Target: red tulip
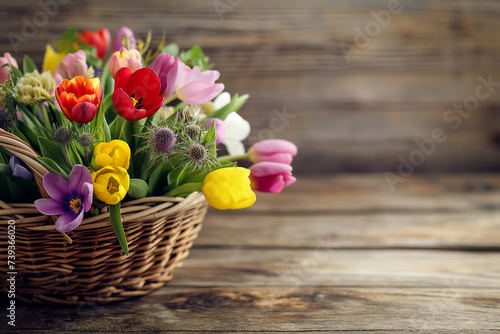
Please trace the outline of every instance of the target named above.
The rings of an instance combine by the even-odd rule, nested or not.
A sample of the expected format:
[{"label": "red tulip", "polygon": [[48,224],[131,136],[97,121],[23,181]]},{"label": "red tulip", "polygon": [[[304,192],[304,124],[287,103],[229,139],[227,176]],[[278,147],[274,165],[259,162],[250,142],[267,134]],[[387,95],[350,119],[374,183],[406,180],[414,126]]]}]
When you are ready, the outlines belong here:
[{"label": "red tulip", "polygon": [[163,104],[164,98],[159,96],[161,87],[160,80],[157,75],[152,69],[146,68],[139,69],[133,72],[127,67],[123,67],[115,74],[115,87],[113,95],[113,104],[119,115],[130,121],[136,121],[155,114]]},{"label": "red tulip", "polygon": [[56,90],[56,96],[60,109],[69,120],[82,124],[88,123],[94,119],[101,102],[103,91],[98,78],[88,79],[82,76],[77,76],[69,80],[67,79],[62,82]]},{"label": "red tulip", "polygon": [[111,35],[108,29],[102,28],[97,31],[91,31],[87,30],[81,33],[80,39],[78,40],[78,44],[85,42],[90,46],[95,46],[97,50],[97,57],[102,60],[104,59],[109,48],[111,40]]},{"label": "red tulip", "polygon": [[252,189],[263,192],[274,193],[281,192],[282,189],[295,182],[297,180],[292,175],[292,166],[283,163],[271,162],[260,162],[253,165],[249,168],[251,171],[250,177]]}]

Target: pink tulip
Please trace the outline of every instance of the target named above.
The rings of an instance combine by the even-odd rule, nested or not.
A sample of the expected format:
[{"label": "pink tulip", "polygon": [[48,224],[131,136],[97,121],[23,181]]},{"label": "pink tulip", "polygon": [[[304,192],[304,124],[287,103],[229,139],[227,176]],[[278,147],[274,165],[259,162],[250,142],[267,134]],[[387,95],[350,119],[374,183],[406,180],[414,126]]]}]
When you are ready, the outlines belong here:
[{"label": "pink tulip", "polygon": [[[4,83],[5,81],[9,80],[8,73],[10,70],[10,66],[18,67],[16,60],[12,57],[10,53],[6,52],[5,54],[4,52],[4,57],[0,57],[0,84]],[[7,64],[11,65],[9,66],[1,67],[6,64]]]},{"label": "pink tulip", "polygon": [[86,62],[86,55],[83,50],[79,50],[78,52],[72,53],[67,54],[62,60],[60,65],[56,69],[54,74],[54,78],[56,82],[56,86],[59,86],[61,82],[65,79],[71,80],[76,76],[80,76],[87,77],[89,69]]},{"label": "pink tulip", "polygon": [[198,66],[194,67],[193,69],[181,62],[179,64],[179,80],[177,90],[176,92],[179,99],[191,105],[200,105],[211,100],[221,93],[224,89],[224,85],[220,83],[215,85],[215,81],[219,78],[220,74],[218,71],[210,70],[202,72]]},{"label": "pink tulip", "polygon": [[112,56],[109,61],[109,70],[112,77],[114,78],[119,69],[126,67],[130,69],[132,73],[139,69],[143,68],[141,61],[141,56],[138,50],[134,49],[128,50],[122,46],[119,51],[115,52]]},{"label": "pink tulip", "polygon": [[167,99],[171,97],[176,91],[179,79],[179,67],[180,59],[171,55],[163,53],[159,53],[148,67],[155,71],[160,79],[161,84],[161,88],[160,95]]},{"label": "pink tulip", "polygon": [[224,121],[218,118],[211,118],[206,124],[204,128],[209,129],[215,121],[216,141],[216,145],[218,145],[224,141],[226,134],[226,125]]},{"label": "pink tulip", "polygon": [[255,163],[266,161],[270,162],[274,162],[288,164],[290,165],[294,157],[297,153],[297,149],[296,145],[288,141],[279,139],[270,139],[258,142],[251,147],[248,152],[250,156],[250,160]]},{"label": "pink tulip", "polygon": [[283,163],[271,162],[260,162],[253,165],[249,168],[251,171],[250,177],[252,189],[263,192],[274,193],[279,193],[282,189],[295,182],[296,178],[292,176],[292,166]]},{"label": "pink tulip", "polygon": [[123,26],[117,31],[117,32],[113,41],[113,45],[112,46],[113,52],[120,51],[121,47],[125,47],[128,45],[122,41],[124,40],[122,39],[127,38],[128,40],[129,48],[131,49],[135,49],[137,44],[136,45],[136,40],[133,32],[130,28]]}]

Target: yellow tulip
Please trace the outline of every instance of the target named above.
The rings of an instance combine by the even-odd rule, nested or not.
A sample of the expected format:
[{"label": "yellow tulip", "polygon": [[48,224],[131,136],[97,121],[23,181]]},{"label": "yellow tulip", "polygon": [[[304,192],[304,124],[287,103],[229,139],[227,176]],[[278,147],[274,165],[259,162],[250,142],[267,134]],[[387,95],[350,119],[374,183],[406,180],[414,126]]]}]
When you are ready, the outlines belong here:
[{"label": "yellow tulip", "polygon": [[121,167],[128,170],[130,163],[131,151],[129,145],[125,142],[121,140],[113,140],[107,143],[103,142],[97,145],[94,151],[94,156],[92,160],[92,167],[96,170],[106,166],[110,166]]},{"label": "yellow tulip", "polygon": [[55,52],[55,51],[50,44],[46,44],[46,51],[44,57],[42,69],[43,72],[48,71],[50,71],[54,76],[56,68],[61,64],[62,60],[66,55],[68,53],[59,53]]},{"label": "yellow tulip", "polygon": [[94,193],[98,199],[107,204],[114,205],[118,204],[126,195],[129,189],[130,183],[130,177],[125,169],[121,167],[111,166],[107,166],[92,174],[93,183],[94,189]]},{"label": "yellow tulip", "polygon": [[250,206],[255,202],[256,198],[255,193],[251,190],[249,177],[250,173],[250,170],[240,167],[232,167],[226,168],[218,169],[209,173],[205,178],[202,191],[209,204],[214,207],[221,210],[230,209],[242,209]]}]

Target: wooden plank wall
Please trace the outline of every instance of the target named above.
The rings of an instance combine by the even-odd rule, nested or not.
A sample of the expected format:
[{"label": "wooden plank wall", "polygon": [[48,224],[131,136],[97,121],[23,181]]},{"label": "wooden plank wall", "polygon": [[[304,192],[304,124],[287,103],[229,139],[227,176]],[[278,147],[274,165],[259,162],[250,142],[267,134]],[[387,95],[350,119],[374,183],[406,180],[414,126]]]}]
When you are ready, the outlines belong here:
[{"label": "wooden plank wall", "polygon": [[[130,26],[142,37],[152,28],[157,43],[164,29],[168,40],[185,48],[200,43],[222,74],[221,79],[232,93],[251,93],[251,98],[242,113],[254,126],[249,144],[258,139],[273,137],[289,139],[299,144],[300,154],[294,163],[296,173],[358,172],[396,170],[399,164],[399,156],[406,158],[416,149],[415,139],[429,139],[434,128],[442,128],[448,138],[416,168],[416,172],[445,171],[494,171],[500,169],[500,86],[491,87],[493,91],[468,118],[445,112],[456,103],[472,102],[467,97],[475,94],[479,76],[500,82],[500,2],[488,0],[401,0],[401,12],[382,17],[383,25],[377,24],[372,11],[386,10],[395,0],[357,0],[353,1],[311,0],[218,0],[212,1],[190,0],[174,0],[110,1],[42,0],[42,4],[58,2],[58,12],[44,22],[42,9],[37,1],[18,0],[8,1],[2,0],[0,18],[0,50],[13,52],[19,61],[24,53],[29,53],[41,65],[43,45],[57,39],[64,28],[72,25],[85,30],[107,25],[113,33],[122,25]],[[9,40],[9,32],[22,36],[27,21],[40,25],[16,53]],[[359,44],[353,49],[348,63],[340,45],[355,47],[356,29],[369,29],[369,43]],[[226,12],[220,16],[214,8],[214,3],[225,5]],[[288,114],[284,122],[275,117]],[[442,119],[447,116],[456,118],[447,122]]]}]

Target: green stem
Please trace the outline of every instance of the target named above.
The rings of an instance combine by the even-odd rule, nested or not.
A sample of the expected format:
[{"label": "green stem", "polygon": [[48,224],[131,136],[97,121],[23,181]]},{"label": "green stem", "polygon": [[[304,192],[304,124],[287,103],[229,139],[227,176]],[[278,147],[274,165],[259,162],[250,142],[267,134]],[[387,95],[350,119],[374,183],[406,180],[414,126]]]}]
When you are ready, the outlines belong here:
[{"label": "green stem", "polygon": [[185,102],[180,102],[180,103],[175,106],[174,105],[174,110],[177,111],[186,106],[187,106],[187,103]]},{"label": "green stem", "polygon": [[115,205],[109,205],[109,207],[110,219],[115,233],[117,237],[118,241],[126,255],[129,255],[128,245],[127,242],[122,222],[120,208],[121,208],[121,204],[119,203]]},{"label": "green stem", "polygon": [[53,130],[44,104],[45,103],[41,103],[39,104],[40,108],[44,123],[45,127],[49,130]]},{"label": "green stem", "polygon": [[166,105],[170,102],[176,99],[177,99],[177,95],[175,92],[170,98],[166,99],[165,98],[164,105]]},{"label": "green stem", "polygon": [[123,130],[126,120],[125,118],[121,117],[120,122],[118,125],[118,126],[115,133],[115,139],[119,139],[120,136]]},{"label": "green stem", "polygon": [[88,156],[90,152],[90,151],[89,147],[84,147],[84,160],[85,166],[89,166],[88,160]]},{"label": "green stem", "polygon": [[70,158],[67,145],[62,145],[62,147],[63,153],[70,167],[73,167],[73,164]]},{"label": "green stem", "polygon": [[249,153],[246,153],[242,155],[229,155],[223,156],[216,158],[220,161],[230,161],[247,159],[251,156],[250,155]]},{"label": "green stem", "polygon": [[187,183],[177,187],[165,194],[165,196],[175,196],[181,194],[193,192],[197,191],[201,191],[202,188],[204,184],[203,182],[199,182],[197,183]]}]

